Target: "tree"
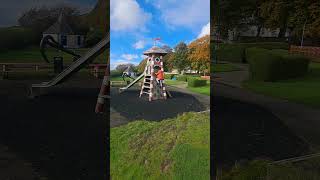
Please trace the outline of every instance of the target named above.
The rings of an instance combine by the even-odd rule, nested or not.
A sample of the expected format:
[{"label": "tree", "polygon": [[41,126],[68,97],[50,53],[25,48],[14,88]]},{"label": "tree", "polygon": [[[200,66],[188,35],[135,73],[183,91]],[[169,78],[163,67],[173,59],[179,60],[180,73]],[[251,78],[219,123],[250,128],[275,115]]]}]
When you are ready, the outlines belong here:
[{"label": "tree", "polygon": [[190,67],[190,63],[188,61],[188,49],[187,45],[183,42],[180,42],[174,49],[175,51],[173,57],[173,67],[177,69],[180,74],[185,68]]},{"label": "tree", "polygon": [[146,58],[142,60],[137,67],[137,69],[138,73],[143,73],[144,72],[147,61],[147,58]]},{"label": "tree", "polygon": [[117,65],[115,69],[120,72],[122,72],[126,70],[129,66],[133,67],[134,70],[134,64],[128,63],[126,64],[121,64]]},{"label": "tree", "polygon": [[190,43],[188,47],[189,47],[189,54],[188,56],[191,63],[193,69],[196,69],[198,73],[201,71],[205,74],[210,72],[210,36],[208,35],[205,36],[200,38]]},{"label": "tree", "polygon": [[168,53],[168,54],[164,56],[163,60],[164,64],[164,69],[165,71],[169,71],[169,72],[173,70],[174,67],[173,62],[174,58],[174,54],[175,53],[172,52]]}]

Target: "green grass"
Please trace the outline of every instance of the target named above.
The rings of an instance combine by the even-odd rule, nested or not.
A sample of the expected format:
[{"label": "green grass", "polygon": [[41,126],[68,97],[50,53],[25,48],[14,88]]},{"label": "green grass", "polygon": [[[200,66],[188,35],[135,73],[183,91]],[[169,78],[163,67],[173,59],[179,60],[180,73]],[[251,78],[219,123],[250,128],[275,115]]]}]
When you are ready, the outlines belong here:
[{"label": "green grass", "polygon": [[210,120],[209,113],[186,113],[175,118],[164,120],[160,122],[136,121],[129,124],[111,129],[110,144],[111,176],[113,180],[126,179],[148,179],[153,180],[180,179],[191,180],[195,179],[202,180],[206,180],[210,179]]},{"label": "green grass", "polygon": [[[40,52],[40,48],[38,47],[30,47],[25,49],[19,50],[13,50],[1,51],[0,54],[0,63],[43,63],[45,62],[42,57]],[[53,57],[58,56],[62,56],[64,59],[64,63],[71,63],[73,60],[72,56],[68,54],[61,52],[58,51],[54,49],[48,49],[46,52],[48,59],[52,61]],[[107,51],[106,51],[99,56],[98,56],[94,62],[101,63],[106,63]],[[79,49],[75,50],[75,52],[81,55],[85,54],[89,49],[85,48],[81,48],[83,49]]]},{"label": "green grass", "polygon": [[239,167],[234,167],[230,170],[222,173],[222,180],[236,180],[259,179],[267,179],[267,176],[271,180],[316,180],[320,179],[320,175],[319,171],[320,167],[319,165],[320,160],[318,157],[313,159],[307,160],[296,163],[291,163],[272,165],[269,163],[272,161],[262,160],[255,160],[251,161],[246,164],[238,166]]},{"label": "green grass", "polygon": [[231,64],[213,64],[212,67],[212,71],[213,73],[222,72],[227,72],[240,70],[241,69]]},{"label": "green grass", "polygon": [[320,63],[310,63],[309,69],[310,69],[307,75],[301,78],[292,79],[283,81],[276,82],[272,82],[250,81],[244,82],[243,86],[248,89],[258,93],[264,94],[269,96],[276,97],[289,100],[290,101],[301,103],[315,107],[320,107]]},{"label": "green grass", "polygon": [[165,79],[165,84],[170,85],[184,85],[188,83],[186,82],[175,80]]},{"label": "green grass", "polygon": [[207,81],[207,85],[206,86],[196,87],[187,87],[187,89],[193,92],[206,95],[210,96],[210,81]]}]

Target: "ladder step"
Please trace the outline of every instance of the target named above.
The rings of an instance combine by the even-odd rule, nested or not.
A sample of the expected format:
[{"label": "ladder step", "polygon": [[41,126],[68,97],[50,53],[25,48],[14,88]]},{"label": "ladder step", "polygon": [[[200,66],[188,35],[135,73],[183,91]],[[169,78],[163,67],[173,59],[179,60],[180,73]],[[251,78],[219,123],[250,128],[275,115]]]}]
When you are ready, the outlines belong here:
[{"label": "ladder step", "polygon": [[143,90],[144,88],[148,89],[152,89],[151,88],[147,86],[143,86]]}]

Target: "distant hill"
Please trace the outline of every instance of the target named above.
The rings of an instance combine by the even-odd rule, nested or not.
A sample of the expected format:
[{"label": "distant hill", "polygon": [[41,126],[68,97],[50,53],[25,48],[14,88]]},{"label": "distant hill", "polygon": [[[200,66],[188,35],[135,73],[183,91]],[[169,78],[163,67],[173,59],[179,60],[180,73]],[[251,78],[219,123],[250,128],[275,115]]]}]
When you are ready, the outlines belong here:
[{"label": "distant hill", "polygon": [[110,5],[109,0],[99,0],[97,4],[93,10],[89,13],[81,16],[81,19],[82,17],[84,23],[88,24],[92,27],[96,28],[100,28],[106,31],[109,29],[110,20],[109,15],[110,17]]}]

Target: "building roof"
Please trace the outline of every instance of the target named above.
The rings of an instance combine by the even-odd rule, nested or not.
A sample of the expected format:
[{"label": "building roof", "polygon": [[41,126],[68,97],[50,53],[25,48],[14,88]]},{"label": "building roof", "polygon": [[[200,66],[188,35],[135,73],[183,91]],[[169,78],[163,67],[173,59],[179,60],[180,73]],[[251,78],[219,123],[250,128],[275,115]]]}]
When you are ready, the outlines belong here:
[{"label": "building roof", "polygon": [[144,55],[155,54],[168,54],[168,52],[161,48],[156,46],[153,46],[153,47],[147,50],[143,53]]},{"label": "building roof", "polygon": [[74,34],[74,33],[64,17],[62,13],[59,16],[58,20],[43,33],[46,34],[65,34],[69,35],[70,34]]}]

